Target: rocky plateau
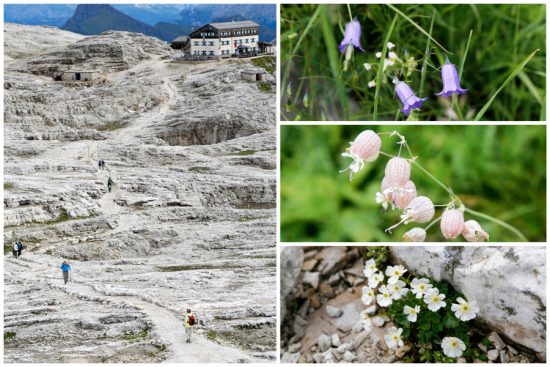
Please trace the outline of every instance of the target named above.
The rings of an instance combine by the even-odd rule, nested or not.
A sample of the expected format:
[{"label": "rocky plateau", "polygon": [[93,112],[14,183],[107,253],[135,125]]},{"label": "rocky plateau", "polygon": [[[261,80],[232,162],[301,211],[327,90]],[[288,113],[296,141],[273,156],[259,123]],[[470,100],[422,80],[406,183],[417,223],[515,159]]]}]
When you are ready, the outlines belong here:
[{"label": "rocky plateau", "polygon": [[[184,63],[175,61],[173,52],[164,42],[136,33],[112,32],[86,37],[54,28],[5,24],[4,145],[4,362],[271,362],[276,358],[276,270],[275,77],[268,72],[265,82],[246,82],[240,72],[261,62],[274,65],[274,58],[247,59]],[[90,82],[54,81],[55,73],[68,70],[94,70],[99,78]],[[182,321],[185,308],[191,307],[200,319],[193,342],[186,345]],[[59,265],[67,258],[72,268],[71,281],[64,286]],[[11,246],[18,239],[26,246],[20,259],[12,258]],[[109,176],[115,182],[111,193],[106,189]],[[101,158],[107,163],[103,170],[97,166]]]}]

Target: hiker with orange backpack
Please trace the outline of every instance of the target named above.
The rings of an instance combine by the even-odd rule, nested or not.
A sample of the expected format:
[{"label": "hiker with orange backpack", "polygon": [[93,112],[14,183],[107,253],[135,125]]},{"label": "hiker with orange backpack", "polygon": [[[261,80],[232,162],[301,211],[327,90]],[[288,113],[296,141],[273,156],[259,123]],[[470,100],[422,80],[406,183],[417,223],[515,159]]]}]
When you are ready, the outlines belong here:
[{"label": "hiker with orange backpack", "polygon": [[184,325],[187,338],[186,342],[190,344],[191,340],[193,326],[195,326],[197,322],[196,316],[192,313],[191,309],[187,309],[187,313],[184,318]]}]

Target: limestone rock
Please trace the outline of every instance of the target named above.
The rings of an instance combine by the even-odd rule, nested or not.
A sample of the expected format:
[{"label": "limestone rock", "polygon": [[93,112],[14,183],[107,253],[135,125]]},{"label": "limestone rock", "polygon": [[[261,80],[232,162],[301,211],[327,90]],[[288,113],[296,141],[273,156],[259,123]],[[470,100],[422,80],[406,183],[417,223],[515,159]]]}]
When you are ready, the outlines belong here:
[{"label": "limestone rock", "polygon": [[339,308],[328,305],[325,308],[327,315],[333,318],[337,318],[343,315],[343,310]]},{"label": "limestone rock", "polygon": [[421,247],[391,247],[391,253],[397,262],[402,264],[416,274],[430,276],[437,280],[443,279],[450,282],[454,287],[465,295],[468,300],[476,300],[481,310],[477,316],[492,328],[513,341],[545,356],[546,350],[545,330],[546,310],[546,299],[545,295],[546,281],[545,260],[546,256],[544,247],[519,246],[515,247],[490,247],[486,246],[472,247]]}]

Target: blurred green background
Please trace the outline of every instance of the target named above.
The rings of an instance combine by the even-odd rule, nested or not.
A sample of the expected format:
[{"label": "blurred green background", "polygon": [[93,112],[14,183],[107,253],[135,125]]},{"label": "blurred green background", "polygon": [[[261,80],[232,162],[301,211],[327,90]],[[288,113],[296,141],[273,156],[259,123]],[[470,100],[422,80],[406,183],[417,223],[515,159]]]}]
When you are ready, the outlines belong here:
[{"label": "blurred green background", "polygon": [[[419,163],[442,182],[451,187],[468,208],[496,217],[516,227],[531,241],[546,241],[546,126],[424,126],[356,126],[282,125],[281,131],[281,242],[302,241],[330,242],[347,241],[400,241],[404,232],[416,225],[401,226],[390,235],[384,233],[384,229],[399,221],[399,210],[384,212],[375,201],[375,193],[379,191],[388,157],[381,156],[374,162],[366,164],[350,183],[349,172],[338,173],[351,163],[351,159],[340,156],[360,132],[369,129],[378,133],[396,130],[405,136]],[[418,195],[429,196],[435,204],[447,204],[450,197],[426,175],[413,166],[411,178],[416,184]],[[485,220],[466,215],[465,219],[476,219],[490,235],[491,242],[507,242],[518,241],[514,234]],[[397,137],[382,136],[382,151],[394,155],[398,152]],[[437,223],[428,232],[427,241],[444,241]],[[441,215],[438,209],[435,216]]]},{"label": "blurred green background", "polygon": [[[432,37],[452,53],[448,59],[458,67],[465,53],[470,30],[474,30],[465,62],[461,85],[470,91],[459,98],[461,110],[465,120],[471,120],[525,58],[535,50],[540,49],[521,71],[496,97],[481,119],[489,121],[536,121],[545,119],[546,53],[546,6],[542,4],[450,4],[432,5],[403,4],[395,6],[428,33],[434,9],[435,15]],[[362,25],[362,45],[366,52],[356,50],[349,71],[342,71],[343,57],[336,48],[342,40],[345,24],[350,21],[347,5],[292,4],[281,6],[281,98],[283,120],[373,120],[374,88],[369,89],[367,85],[375,76],[375,71],[365,71],[363,63],[376,61],[375,52],[381,51],[386,36],[396,12],[386,5],[370,4],[350,4],[351,12]],[[416,92],[429,99],[419,113],[411,114],[411,120],[442,120],[457,119],[449,110],[451,98],[438,98],[433,94],[441,91],[442,83],[439,68],[444,61],[445,53],[432,42],[423,92],[419,93],[421,73],[416,71],[407,81]],[[402,56],[405,50],[419,62],[417,69],[421,69],[428,38],[403,17],[399,16],[390,39],[397,47],[392,50]],[[381,86],[377,120],[404,120],[405,116],[397,113],[401,104],[394,94],[394,85],[388,81]],[[288,81],[292,85],[290,97],[287,91]],[[307,91],[308,99],[305,107],[303,100]]]}]

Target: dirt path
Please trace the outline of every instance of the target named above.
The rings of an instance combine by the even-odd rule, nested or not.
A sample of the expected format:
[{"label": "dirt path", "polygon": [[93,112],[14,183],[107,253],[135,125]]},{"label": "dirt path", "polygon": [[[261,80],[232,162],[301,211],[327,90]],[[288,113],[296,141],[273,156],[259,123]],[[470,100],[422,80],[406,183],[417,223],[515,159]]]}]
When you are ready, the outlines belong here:
[{"label": "dirt path", "polygon": [[[43,257],[36,261],[33,254],[27,254],[16,260],[6,255],[4,260],[19,267],[25,268],[24,272],[18,273],[18,276],[27,278],[31,280],[39,277],[48,279],[51,286],[56,289],[72,294],[82,295],[91,300],[104,300],[117,303],[125,303],[138,308],[147,315],[153,324],[153,333],[169,345],[168,358],[162,363],[230,363],[247,362],[252,359],[242,351],[234,347],[219,344],[211,341],[195,331],[191,343],[186,343],[186,337],[181,318],[172,311],[163,307],[135,296],[123,295],[108,295],[97,288],[76,276],[71,275],[71,281],[63,286],[60,271],[58,267],[63,260],[49,257],[46,263]],[[86,263],[80,263],[81,266],[86,266]]]}]

